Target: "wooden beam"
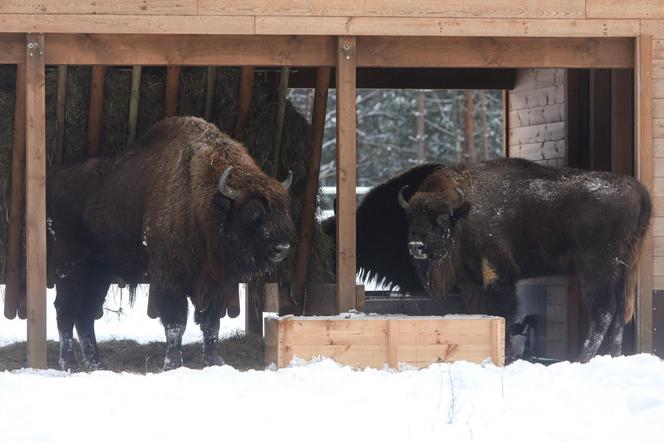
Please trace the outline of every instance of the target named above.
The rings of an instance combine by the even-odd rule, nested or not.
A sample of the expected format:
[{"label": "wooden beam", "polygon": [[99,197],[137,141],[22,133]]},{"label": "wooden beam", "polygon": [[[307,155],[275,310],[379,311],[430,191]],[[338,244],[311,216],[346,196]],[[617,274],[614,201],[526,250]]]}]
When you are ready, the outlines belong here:
[{"label": "wooden beam", "polygon": [[[485,89],[489,90],[502,89],[513,89],[516,82],[516,69],[465,68],[357,68],[357,88],[378,89]],[[300,69],[291,69],[289,81],[289,88],[314,88],[316,80],[316,68],[302,68]],[[333,69],[329,87],[334,89],[336,82],[336,74]],[[269,76],[271,80],[275,76]]]},{"label": "wooden beam", "polygon": [[132,77],[129,108],[128,127],[128,144],[131,144],[135,140],[136,136],[140,98],[140,89],[142,74],[142,68],[139,64],[132,67]]},{"label": "wooden beam", "polygon": [[212,113],[213,109],[214,99],[216,80],[216,67],[210,65],[207,72],[206,93],[206,97],[204,109],[204,118],[208,121],[212,121]]},{"label": "wooden beam", "polygon": [[241,68],[238,107],[238,114],[235,129],[235,138],[238,140],[243,141],[245,137],[244,131],[248,118],[252,97],[254,77],[254,72],[255,70],[253,66],[244,66]]},{"label": "wooden beam", "polygon": [[329,86],[331,71],[331,67],[319,67],[317,71],[312,114],[312,129],[310,141],[310,151],[300,219],[300,227],[298,235],[298,246],[295,261],[293,281],[293,297],[300,314],[304,313],[304,292],[308,274],[315,223],[316,200],[319,188],[320,163],[321,159]]},{"label": "wooden beam", "polygon": [[356,122],[356,67],[357,57],[355,37],[339,37],[337,48],[337,83],[336,87],[337,111],[337,202],[338,206],[337,215],[337,241],[337,298],[339,311],[344,312],[355,308],[356,244]]},{"label": "wooden beam", "polygon": [[45,75],[44,34],[27,34],[26,41],[26,192],[27,296],[27,352],[28,366],[32,368],[47,368],[46,351],[46,200],[45,183],[46,161],[45,136]]},{"label": "wooden beam", "polygon": [[634,79],[633,70],[623,69],[615,69],[611,71],[611,171],[615,174],[634,176]]},{"label": "wooden beam", "polygon": [[26,81],[24,64],[18,64],[16,72],[16,90],[14,112],[14,139],[12,155],[11,174],[9,202],[9,214],[7,238],[7,262],[5,270],[5,295],[4,314],[6,318],[11,319],[15,318],[21,296],[22,242],[22,230],[24,217],[25,201],[24,193],[26,152],[25,147],[25,119],[26,115],[25,102]]},{"label": "wooden beam", "polygon": [[55,127],[56,131],[56,141],[54,159],[55,164],[61,164],[64,159],[64,137],[65,121],[66,99],[66,89],[68,68],[66,65],[58,66],[58,78],[56,96],[56,123]]},{"label": "wooden beam", "polygon": [[[2,47],[2,51],[0,51],[0,64],[25,64],[25,35],[23,34],[0,33],[0,47]],[[1,17],[0,22],[1,24]]]},{"label": "wooden beam", "polygon": [[106,66],[92,66],[90,89],[89,110],[87,134],[87,150],[89,155],[94,155],[98,153],[100,141],[102,125],[103,109],[104,81],[106,70]]},{"label": "wooden beam", "polygon": [[49,34],[47,38],[49,45],[49,51],[46,55],[46,64],[107,65],[143,65],[220,66],[255,65],[266,66],[330,66],[334,64],[335,56],[335,41],[332,37],[310,36],[295,37],[290,36],[186,35],[155,35],[133,34],[118,35],[108,34]]},{"label": "wooden beam", "polygon": [[427,37],[394,37],[366,36],[357,38],[357,65],[363,67],[483,67],[506,68],[554,67],[565,68],[585,67],[606,68],[630,68],[634,66],[634,55],[633,38],[508,38],[462,37],[435,38]]},{"label": "wooden beam", "polygon": [[[653,195],[654,185],[652,97],[652,55],[653,41],[651,35],[641,35],[636,41],[635,59],[636,69],[635,93],[636,99],[636,131],[636,165],[637,177]],[[641,254],[639,266],[639,279],[637,299],[636,318],[637,351],[652,353],[652,318],[654,255],[653,225],[651,221],[651,225],[646,233],[641,250]]]},{"label": "wooden beam", "polygon": [[177,108],[179,92],[179,84],[181,69],[181,67],[177,65],[168,65],[166,73],[165,95],[164,108],[164,117],[177,116]]},{"label": "wooden beam", "polygon": [[272,153],[272,176],[278,179],[279,171],[279,165],[281,154],[281,146],[283,134],[283,130],[286,105],[288,90],[288,81],[290,69],[289,67],[281,67],[280,78],[278,90],[276,115],[275,120],[275,126],[273,138]]}]

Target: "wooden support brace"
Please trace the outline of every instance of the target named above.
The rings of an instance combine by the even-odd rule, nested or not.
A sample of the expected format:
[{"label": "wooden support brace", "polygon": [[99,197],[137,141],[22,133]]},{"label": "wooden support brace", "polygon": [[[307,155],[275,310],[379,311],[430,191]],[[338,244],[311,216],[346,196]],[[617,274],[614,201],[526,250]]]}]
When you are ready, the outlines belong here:
[{"label": "wooden support brace", "polygon": [[45,131],[45,83],[44,34],[27,34],[26,44],[26,196],[27,288],[27,352],[28,366],[32,368],[47,368],[46,352],[46,194],[45,190],[46,166]]},{"label": "wooden support brace", "polygon": [[21,296],[21,272],[22,264],[21,235],[23,223],[25,204],[24,194],[25,172],[25,119],[26,115],[25,104],[25,87],[25,64],[18,64],[16,74],[16,91],[14,121],[14,139],[12,156],[9,209],[7,262],[5,276],[6,282],[4,312],[6,318],[11,319],[15,318]]},{"label": "wooden support brace", "polygon": [[339,37],[337,49],[336,85],[337,99],[337,202],[338,206],[337,215],[337,299],[339,311],[344,312],[355,308],[356,244],[356,42],[354,37]]},{"label": "wooden support brace", "polygon": [[88,125],[87,140],[87,149],[89,155],[96,155],[99,151],[99,147],[101,134],[103,111],[104,80],[106,72],[106,66],[97,65],[92,66],[90,92]]},{"label": "wooden support brace", "polygon": [[255,70],[253,66],[243,66],[241,70],[239,98],[238,105],[238,114],[236,122],[234,137],[238,140],[243,141],[245,137],[244,132],[248,118],[252,98],[254,74]]},{"label": "wooden support brace", "polygon": [[164,112],[165,117],[177,116],[177,107],[179,91],[179,84],[181,67],[177,65],[167,65],[165,93]]},{"label": "wooden support brace", "polygon": [[206,121],[212,121],[212,115],[214,100],[215,89],[216,79],[216,67],[212,66],[208,68],[207,76],[206,93],[206,98],[204,112],[204,117]]},{"label": "wooden support brace", "polygon": [[331,67],[321,67],[317,69],[312,118],[312,130],[310,142],[310,150],[306,181],[304,190],[303,203],[300,219],[300,227],[298,237],[298,247],[295,262],[293,286],[293,298],[301,315],[304,311],[304,292],[309,265],[315,222],[316,197],[318,193],[320,168],[327,104],[329,84],[331,71]]},{"label": "wooden support brace", "polygon": [[65,121],[66,99],[66,88],[68,67],[65,65],[60,65],[58,68],[58,77],[56,97],[56,141],[54,161],[57,164],[62,164],[64,157],[64,139]]},{"label": "wooden support brace", "polygon": [[130,97],[128,127],[128,144],[131,144],[135,140],[136,136],[140,95],[140,88],[142,73],[142,67],[138,65],[132,66],[132,77]]},{"label": "wooden support brace", "polygon": [[277,107],[275,122],[275,126],[272,150],[272,176],[278,179],[281,146],[287,97],[288,91],[289,67],[282,67],[280,75],[280,78],[278,90]]}]

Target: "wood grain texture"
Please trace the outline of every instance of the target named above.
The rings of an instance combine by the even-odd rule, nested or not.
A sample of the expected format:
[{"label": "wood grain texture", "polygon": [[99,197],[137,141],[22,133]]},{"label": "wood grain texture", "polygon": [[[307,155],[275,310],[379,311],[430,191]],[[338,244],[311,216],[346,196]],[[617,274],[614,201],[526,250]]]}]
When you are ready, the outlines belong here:
[{"label": "wood grain texture", "polygon": [[455,19],[422,17],[381,17],[349,16],[346,12],[343,16],[322,17],[318,16],[257,16],[255,20],[255,33],[270,35],[339,35],[428,36],[481,36],[504,37],[532,36],[541,37],[618,37],[635,36],[639,34],[639,20],[587,20],[565,19],[512,19],[466,18]]},{"label": "wood grain texture", "polygon": [[89,155],[94,155],[98,153],[99,149],[102,127],[103,109],[104,83],[106,71],[106,67],[97,65],[92,67],[90,87],[88,123],[87,134],[87,151]]},{"label": "wood grain texture", "polygon": [[244,130],[248,119],[252,97],[254,78],[255,68],[252,66],[244,66],[241,68],[238,104],[238,114],[236,119],[235,132],[235,138],[241,141],[244,141]]},{"label": "wood grain texture", "polygon": [[115,14],[125,15],[130,14],[153,15],[197,15],[197,0],[96,0],[92,1],[88,0],[3,0],[0,4],[0,14],[35,14],[39,15],[46,14],[88,14],[92,15]]},{"label": "wood grain texture", "polygon": [[78,33],[147,34],[222,34],[229,35],[254,34],[254,17],[175,16],[129,15],[90,15],[74,14],[70,15],[54,14],[0,14],[0,29],[4,32],[35,32],[40,31],[46,33],[71,33],[73,29]]},{"label": "wood grain texture", "polygon": [[25,99],[26,78],[25,65],[21,64],[17,66],[16,77],[16,91],[14,109],[14,139],[12,152],[11,175],[9,198],[9,214],[7,234],[7,260],[5,270],[5,281],[4,314],[7,319],[15,318],[21,296],[22,244],[22,234],[24,222],[25,198],[25,166],[26,162],[25,131],[26,106]]},{"label": "wood grain texture", "polygon": [[339,37],[337,45],[336,88],[337,118],[337,150],[336,154],[337,164],[337,230],[336,234],[337,254],[337,303],[339,311],[343,312],[356,308],[355,291],[356,259],[356,222],[355,218],[357,171],[356,140],[356,37]]},{"label": "wood grain texture", "polygon": [[27,341],[28,367],[46,369],[46,211],[46,202],[45,181],[46,175],[45,122],[45,79],[44,34],[28,34],[26,40],[26,197],[26,265],[27,283]]},{"label": "wood grain texture", "polygon": [[664,19],[643,19],[640,20],[641,26],[641,33],[645,35],[650,35],[657,39],[664,39]]},{"label": "wood grain texture", "polygon": [[[653,48],[652,37],[648,35],[642,35],[636,41],[636,64],[637,68],[635,76],[636,82],[635,88],[637,100],[636,109],[636,134],[637,162],[636,167],[637,177],[652,194],[654,189],[653,132],[652,105],[652,60]],[[639,281],[637,299],[637,313],[636,322],[637,350],[647,352],[652,352],[652,298],[654,261],[653,256],[654,252],[653,227],[651,226],[646,233],[641,250],[639,269]]]},{"label": "wood grain texture", "polygon": [[177,107],[180,88],[179,89],[181,67],[177,65],[168,65],[166,73],[165,93],[164,100],[164,117],[177,116]]},{"label": "wood grain texture", "polygon": [[584,0],[560,0],[546,3],[536,0],[496,0],[489,2],[482,0],[468,0],[461,2],[453,0],[376,0],[361,2],[350,0],[283,0],[266,2],[262,0],[199,0],[199,13],[217,15],[250,15],[261,16],[265,15],[288,16],[337,16],[341,15],[362,16],[433,17],[489,17],[512,18],[583,18],[585,14]]},{"label": "wood grain texture", "polygon": [[146,35],[78,34],[74,35],[50,34],[46,37],[50,48],[46,55],[46,64],[152,65],[167,65],[171,64],[191,66],[222,65],[230,66],[245,65],[279,66],[283,65],[300,66],[331,66],[335,64],[336,56],[336,40],[330,37],[242,36],[180,35]]},{"label": "wood grain texture", "polygon": [[6,33],[0,33],[0,47],[2,47],[2,51],[0,51],[0,64],[14,64],[25,63],[25,36],[20,34]]},{"label": "wood grain texture", "polygon": [[588,18],[664,18],[664,1],[660,0],[631,0],[627,1],[615,0],[586,0],[586,13]]}]

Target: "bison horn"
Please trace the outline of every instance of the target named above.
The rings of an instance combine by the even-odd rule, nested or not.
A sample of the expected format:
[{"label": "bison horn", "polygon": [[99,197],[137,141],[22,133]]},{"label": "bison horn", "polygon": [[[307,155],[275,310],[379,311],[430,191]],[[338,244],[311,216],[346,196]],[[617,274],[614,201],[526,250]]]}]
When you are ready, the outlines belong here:
[{"label": "bison horn", "polygon": [[288,191],[292,183],[293,177],[292,169],[291,171],[290,169],[287,178],[281,183],[287,191]]},{"label": "bison horn", "polygon": [[459,188],[455,188],[455,190],[458,194],[459,197],[457,203],[453,208],[454,210],[458,209],[463,206],[465,202],[465,198],[464,194]]},{"label": "bison horn", "polygon": [[227,184],[227,180],[234,166],[228,166],[224,171],[221,176],[218,183],[218,189],[221,194],[230,199],[233,200],[237,199],[241,194],[237,190],[232,188]]},{"label": "bison horn", "polygon": [[398,195],[398,201],[400,206],[405,210],[409,209],[409,204],[405,199],[403,195],[403,191],[407,188],[408,188],[408,185],[405,185],[399,190]]}]

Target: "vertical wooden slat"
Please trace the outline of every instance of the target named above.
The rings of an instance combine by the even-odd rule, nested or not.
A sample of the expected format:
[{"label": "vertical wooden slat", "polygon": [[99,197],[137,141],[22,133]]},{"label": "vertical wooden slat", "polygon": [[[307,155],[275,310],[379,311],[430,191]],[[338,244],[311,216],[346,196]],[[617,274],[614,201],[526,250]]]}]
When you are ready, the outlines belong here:
[{"label": "vertical wooden slat", "polygon": [[253,66],[244,66],[241,68],[240,81],[240,86],[238,102],[238,114],[235,129],[235,138],[240,141],[244,140],[245,136],[244,132],[248,118],[252,96],[253,89],[254,71],[255,70]]},{"label": "vertical wooden slat", "polygon": [[169,117],[177,115],[177,109],[179,90],[179,84],[181,67],[177,65],[167,65],[165,92],[164,115],[165,117]]},{"label": "vertical wooden slat", "polygon": [[505,157],[510,157],[509,146],[509,124],[510,126],[509,115],[510,110],[509,107],[509,102],[510,94],[509,90],[504,90],[502,94],[503,102],[503,153]]},{"label": "vertical wooden slat", "polygon": [[310,152],[302,206],[300,226],[298,237],[298,247],[295,262],[293,282],[293,297],[301,314],[304,308],[303,301],[312,243],[315,221],[316,198],[318,193],[320,165],[324,132],[331,67],[319,67],[317,71],[312,116],[312,130],[310,142]]},{"label": "vertical wooden slat", "polygon": [[215,88],[216,82],[216,67],[212,66],[208,68],[207,76],[206,93],[206,98],[204,110],[204,117],[206,121],[212,121],[212,113],[214,101]]},{"label": "vertical wooden slat", "polygon": [[6,282],[4,312],[6,318],[13,319],[16,315],[20,297],[21,261],[21,237],[24,215],[25,204],[24,193],[26,152],[25,147],[25,119],[26,115],[25,102],[25,64],[18,64],[16,72],[16,87],[14,121],[14,139],[12,157],[10,191],[9,217],[7,238],[8,244],[5,277]]},{"label": "vertical wooden slat", "polygon": [[505,362],[505,320],[502,318],[495,318],[490,321],[491,358],[494,364],[498,366],[503,366]]},{"label": "vertical wooden slat", "polygon": [[290,71],[289,67],[282,67],[281,70],[279,84],[278,88],[277,107],[275,122],[275,126],[272,150],[272,176],[278,179],[279,171],[279,165],[285,113],[288,90],[288,84]]},{"label": "vertical wooden slat", "polygon": [[356,41],[354,37],[338,37],[336,77],[337,107],[337,204],[338,204],[336,233],[337,237],[337,299],[339,312],[344,312],[355,308],[356,242],[356,63]]},{"label": "vertical wooden slat", "polygon": [[630,69],[611,69],[611,171],[616,174],[633,176],[634,151],[633,147],[634,141],[634,120],[633,116],[634,104],[634,98],[633,71]]},{"label": "vertical wooden slat", "polygon": [[140,93],[140,88],[142,73],[142,68],[140,65],[132,66],[132,79],[130,97],[128,127],[128,144],[131,144],[135,140],[137,127]]},{"label": "vertical wooden slat", "polygon": [[102,124],[103,106],[104,81],[106,70],[106,66],[97,65],[92,66],[90,92],[88,126],[87,139],[87,149],[89,155],[94,155],[99,152],[99,148]]},{"label": "vertical wooden slat", "polygon": [[[652,52],[653,44],[651,35],[642,35],[637,38],[636,45],[636,69],[635,96],[637,97],[636,126],[636,153],[637,177],[652,194],[654,177],[653,153],[652,70]],[[637,349],[641,352],[652,352],[652,341],[653,275],[653,260],[654,245],[652,224],[646,233],[642,247],[639,268],[639,281],[637,299],[637,328]]]},{"label": "vertical wooden slat", "polygon": [[397,320],[387,319],[387,356],[388,366],[395,369],[398,368],[398,359],[399,321]]},{"label": "vertical wooden slat", "polygon": [[64,159],[64,138],[65,120],[66,98],[66,85],[68,68],[65,64],[58,67],[58,77],[56,97],[56,140],[54,160],[55,164],[61,164]]},{"label": "vertical wooden slat", "polygon": [[46,162],[45,139],[45,81],[44,34],[27,34],[26,62],[26,215],[27,270],[27,340],[28,366],[32,368],[46,368],[46,201],[45,182]]}]

